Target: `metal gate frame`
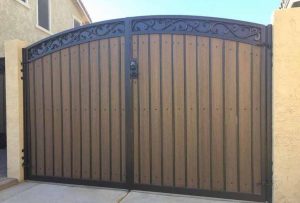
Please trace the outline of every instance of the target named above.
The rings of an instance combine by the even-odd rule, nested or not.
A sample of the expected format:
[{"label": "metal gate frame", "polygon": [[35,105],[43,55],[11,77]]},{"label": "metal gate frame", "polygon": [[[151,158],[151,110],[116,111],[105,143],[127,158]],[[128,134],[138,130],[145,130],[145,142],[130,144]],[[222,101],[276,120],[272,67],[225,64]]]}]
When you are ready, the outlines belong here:
[{"label": "metal gate frame", "polygon": [[[24,107],[24,163],[25,179],[43,181],[48,181],[66,183],[125,188],[131,190],[143,190],[194,195],[201,195],[213,197],[261,201],[272,201],[272,126],[272,32],[272,25],[265,26],[258,24],[240,21],[217,18],[190,16],[143,16],[141,17],[134,17],[105,21],[83,26],[62,32],[49,37],[23,49],[23,75]],[[263,184],[263,191],[262,195],[257,195],[225,192],[217,192],[205,190],[179,188],[148,185],[135,185],[133,179],[133,159],[132,96],[132,92],[130,74],[130,63],[132,59],[132,35],[153,34],[159,34],[183,34],[188,35],[212,37],[240,42],[263,47],[263,55],[265,59],[266,73],[266,100],[267,130],[266,135],[267,178]],[[28,125],[30,117],[28,111],[29,107],[28,96],[29,79],[28,70],[28,63],[36,59],[59,50],[90,41],[121,36],[125,36],[125,97],[126,115],[125,124],[126,146],[126,183],[99,182],[86,180],[73,180],[64,178],[50,177],[35,177],[31,176],[29,171],[30,165],[30,133]],[[95,31],[100,28],[103,32],[99,34]]]}]

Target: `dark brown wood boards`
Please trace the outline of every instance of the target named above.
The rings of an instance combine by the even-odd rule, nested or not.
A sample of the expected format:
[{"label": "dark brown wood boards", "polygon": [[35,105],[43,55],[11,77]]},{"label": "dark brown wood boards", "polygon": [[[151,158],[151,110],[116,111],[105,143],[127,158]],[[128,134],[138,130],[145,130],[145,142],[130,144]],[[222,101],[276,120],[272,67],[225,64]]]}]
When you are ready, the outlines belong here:
[{"label": "dark brown wood boards", "polygon": [[30,126],[31,176],[62,177],[72,179],[94,180],[99,181],[125,182],[125,104],[125,89],[124,52],[124,37],[118,37],[85,43],[61,50],[29,63],[29,101]]},{"label": "dark brown wood boards", "polygon": [[259,121],[265,112],[261,97],[261,90],[265,84],[261,82],[261,75],[263,71],[261,60],[261,48],[243,43],[213,38],[185,35],[157,34],[149,35],[136,35],[132,37],[132,56],[137,60],[139,69],[139,78],[132,81],[133,107],[134,157],[134,184],[140,184],[166,186],[217,191],[262,194],[262,167],[262,159],[264,147],[262,141],[265,132],[260,130],[264,127],[265,123]]}]

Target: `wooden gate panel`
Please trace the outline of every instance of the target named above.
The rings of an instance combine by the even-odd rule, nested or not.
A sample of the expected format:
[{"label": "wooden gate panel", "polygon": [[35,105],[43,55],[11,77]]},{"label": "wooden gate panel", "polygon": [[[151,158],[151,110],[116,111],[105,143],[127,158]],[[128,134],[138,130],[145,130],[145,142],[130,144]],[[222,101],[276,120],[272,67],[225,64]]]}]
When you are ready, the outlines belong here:
[{"label": "wooden gate panel", "polygon": [[252,47],[252,103],[252,130],[253,128],[252,135],[252,165],[253,163],[252,170],[253,191],[252,192],[256,194],[261,194],[261,184],[260,184],[262,180],[261,175],[261,168],[262,170],[261,163],[261,134],[260,130],[261,120],[260,115],[261,117],[261,105],[260,101],[261,101],[260,89],[262,84],[261,83],[261,48],[256,47]]},{"label": "wooden gate panel", "polygon": [[161,132],[162,140],[162,185],[167,186],[174,186],[174,177],[175,175],[173,170],[175,161],[174,144],[175,139],[174,138],[173,113],[173,90],[172,57],[173,59],[172,52],[172,48],[173,44],[172,39],[170,35],[161,35],[161,46],[160,44],[161,50],[161,75],[160,79],[162,95],[161,93],[161,104],[162,128]]},{"label": "wooden gate panel", "polygon": [[81,130],[81,125],[80,120],[81,116],[80,109],[80,75],[79,56],[80,58],[79,51],[79,46],[75,46],[70,48],[71,78],[71,102],[72,112],[71,116],[72,124],[72,177],[77,179],[81,178],[81,144],[80,146],[81,140],[80,134]]},{"label": "wooden gate panel", "polygon": [[198,123],[199,127],[199,135],[201,135],[199,138],[199,149],[200,147],[199,154],[199,185],[201,189],[207,189],[207,190],[211,188],[211,150],[210,137],[211,129],[210,125],[211,121],[210,104],[211,99],[210,96],[210,64],[210,39],[205,37],[198,37],[198,42],[200,43],[198,49],[198,77],[197,82],[198,80],[199,111],[199,119]]},{"label": "wooden gate panel", "polygon": [[61,65],[62,91],[62,109],[63,113],[62,114],[62,118],[63,122],[62,127],[63,141],[62,139],[63,145],[63,157],[62,159],[64,164],[63,167],[63,176],[67,178],[71,178],[72,176],[72,132],[71,125],[72,119],[71,110],[71,75],[70,54],[70,49],[66,48],[68,49],[65,49],[61,50]]},{"label": "wooden gate panel", "polygon": [[112,92],[110,90],[111,98],[111,103],[110,101],[111,109],[111,140],[112,146],[111,144],[112,156],[111,154],[112,163],[111,167],[112,173],[112,180],[118,183],[121,179],[122,169],[120,159],[121,161],[121,150],[122,152],[121,145],[121,106],[121,87],[120,83],[121,81],[121,77],[120,46],[120,38],[111,38],[110,41],[110,61],[111,65],[110,70],[110,75],[111,79],[110,83]]},{"label": "wooden gate panel", "polygon": [[224,125],[224,134],[225,160],[224,158],[225,164],[226,177],[225,178],[226,182],[225,186],[227,191],[232,192],[238,192],[238,165],[237,161],[238,151],[237,144],[238,146],[237,127],[237,78],[238,80],[237,73],[237,43],[232,41],[225,41],[224,81],[224,98],[225,118]]},{"label": "wooden gate panel", "polygon": [[100,121],[100,73],[99,65],[100,60],[99,45],[99,41],[95,41],[90,43],[90,62],[91,60],[90,66],[91,70],[90,71],[90,83],[91,87],[90,91],[91,98],[90,96],[91,114],[91,179],[96,180],[100,180],[101,165],[100,152],[102,147],[100,140],[100,130],[101,128]]},{"label": "wooden gate panel", "polygon": [[186,58],[185,62],[186,72],[186,85],[185,89],[186,93],[186,125],[187,147],[186,151],[187,155],[186,154],[187,176],[187,187],[192,188],[198,188],[198,148],[198,129],[197,125],[198,125],[197,121],[198,117],[197,106],[198,97],[197,88],[197,36],[186,36],[186,41],[185,45],[186,53]]},{"label": "wooden gate panel", "polygon": [[53,111],[52,106],[53,108],[52,97],[52,82],[51,55],[44,57],[43,62],[43,68],[44,90],[44,102],[45,122],[44,120],[45,126],[45,132],[44,130],[45,136],[45,148],[45,162],[46,172],[45,172],[47,176],[53,176],[53,164],[54,156],[53,158],[54,153],[53,148],[54,144],[53,139],[53,120],[54,122],[52,111]]},{"label": "wooden gate panel", "polygon": [[106,39],[102,41],[100,41],[100,64],[101,68],[100,72],[101,80],[100,88],[101,94],[101,119],[100,117],[101,123],[101,147],[102,145],[101,152],[101,160],[102,172],[101,176],[103,180],[108,181],[109,181],[111,176],[110,173],[111,153],[110,149],[111,145],[110,134],[111,129],[110,122],[110,95],[109,91],[110,85],[109,62],[109,41],[110,40]]},{"label": "wooden gate panel", "polygon": [[223,50],[222,52],[223,46],[223,40],[217,39],[211,39],[210,55],[211,65],[210,71],[210,75],[211,83],[210,81],[211,88],[210,92],[211,102],[211,147],[211,156],[212,166],[211,164],[212,187],[211,185],[212,190],[220,191],[224,190],[224,168],[223,151],[224,147],[223,142],[223,135],[224,137],[223,130],[223,64],[222,60]]},{"label": "wooden gate panel", "polygon": [[239,61],[238,66],[239,88],[238,95],[239,108],[238,112],[239,122],[239,172],[240,181],[239,186],[241,192],[247,193],[251,193],[251,187],[252,183],[251,176],[251,141],[252,131],[251,133],[252,128],[251,123],[251,85],[251,46],[249,45],[239,43]]},{"label": "wooden gate panel", "polygon": [[24,50],[25,129],[26,133],[25,156],[26,176],[35,180],[52,180],[56,181],[159,191],[194,194],[256,200],[265,200],[270,173],[270,150],[269,126],[266,120],[270,102],[266,95],[270,95],[267,85],[271,82],[266,72],[271,60],[267,57],[270,31],[269,27],[250,23],[201,17],[156,16],[151,17],[127,18],[84,26],[52,36],[33,45]]},{"label": "wooden gate panel", "polygon": [[[62,78],[61,77],[60,56],[60,52],[57,52],[52,54],[52,63],[51,61],[52,66],[53,94],[53,127],[53,139],[54,145],[53,143],[54,157],[54,176],[60,177],[62,176],[63,166],[62,153],[63,155],[63,145],[62,141],[63,137],[62,132],[62,103],[61,86],[61,82]],[[51,114],[52,112],[48,112],[46,113]]]},{"label": "wooden gate panel", "polygon": [[150,180],[152,184],[157,185],[161,185],[161,175],[162,167],[161,165],[162,161],[161,153],[162,155],[161,128],[161,82],[160,78],[161,76],[160,71],[161,73],[160,66],[160,35],[151,35],[149,44],[150,48],[150,54],[149,52],[150,58],[149,76],[150,90],[150,124],[151,122],[150,130],[151,140],[150,144],[151,152],[150,158],[151,156],[150,164],[151,162],[151,178]]}]

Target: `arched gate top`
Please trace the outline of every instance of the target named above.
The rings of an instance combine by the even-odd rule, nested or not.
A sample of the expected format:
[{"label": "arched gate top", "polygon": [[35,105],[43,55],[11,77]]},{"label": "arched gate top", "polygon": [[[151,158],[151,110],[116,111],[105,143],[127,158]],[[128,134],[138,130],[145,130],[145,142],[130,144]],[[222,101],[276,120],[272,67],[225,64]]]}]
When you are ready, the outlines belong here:
[{"label": "arched gate top", "polygon": [[266,39],[266,26],[259,24],[241,21],[217,18],[194,16],[143,16],[141,17],[132,17],[99,22],[64,31],[60,33],[51,36],[33,44],[27,48],[27,60],[30,61],[37,59],[43,56],[68,47],[87,42],[102,39],[114,37],[155,33],[162,34],[182,34],[202,36],[212,37],[242,42],[254,45],[260,45],[265,43]]}]

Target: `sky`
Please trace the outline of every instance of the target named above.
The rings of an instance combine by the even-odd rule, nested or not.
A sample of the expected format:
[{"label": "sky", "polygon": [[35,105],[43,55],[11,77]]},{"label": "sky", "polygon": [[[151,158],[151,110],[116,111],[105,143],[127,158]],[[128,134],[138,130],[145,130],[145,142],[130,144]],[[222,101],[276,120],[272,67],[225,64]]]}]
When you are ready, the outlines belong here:
[{"label": "sky", "polygon": [[281,0],[82,0],[90,15],[94,23],[95,22],[118,18],[148,15],[189,15],[204,16],[217,17],[240,20],[263,24],[270,24],[272,21],[272,12],[279,7]]}]

